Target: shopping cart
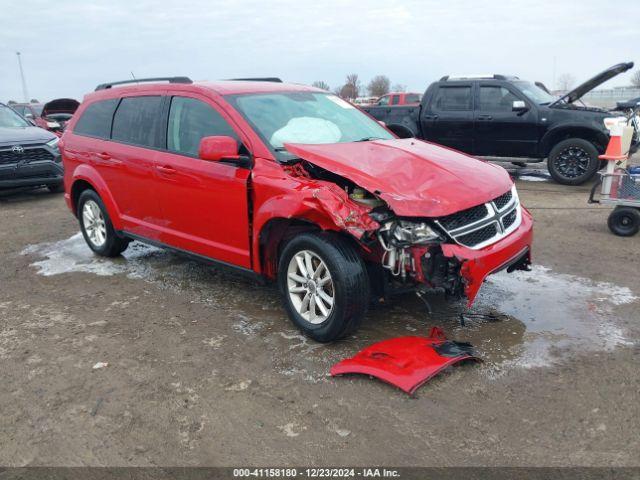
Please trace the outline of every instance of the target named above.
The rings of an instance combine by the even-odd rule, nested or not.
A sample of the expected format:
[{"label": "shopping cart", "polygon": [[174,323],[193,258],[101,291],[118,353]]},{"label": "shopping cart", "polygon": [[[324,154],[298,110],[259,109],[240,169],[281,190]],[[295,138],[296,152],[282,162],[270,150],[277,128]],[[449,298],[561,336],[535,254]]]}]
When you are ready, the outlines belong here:
[{"label": "shopping cart", "polygon": [[[620,236],[634,236],[640,229],[640,169],[636,167],[627,168],[627,162],[631,146],[636,141],[638,133],[636,126],[630,121],[625,125],[618,125],[611,129],[611,137],[605,154],[600,156],[600,159],[608,161],[606,171],[600,174],[600,180],[593,186],[589,198],[589,203],[598,203],[606,205],[613,205],[614,209],[608,219],[608,226],[613,233]],[[596,191],[600,185],[601,188],[599,198],[595,199]],[[635,112],[632,120],[636,120]]]}]

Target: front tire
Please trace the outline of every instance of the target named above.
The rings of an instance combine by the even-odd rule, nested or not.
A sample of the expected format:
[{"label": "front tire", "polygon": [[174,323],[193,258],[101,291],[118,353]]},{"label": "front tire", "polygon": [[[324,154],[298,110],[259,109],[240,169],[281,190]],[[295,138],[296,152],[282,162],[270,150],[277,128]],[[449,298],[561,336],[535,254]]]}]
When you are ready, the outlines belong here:
[{"label": "front tire", "polygon": [[615,235],[627,237],[635,235],[640,229],[640,211],[636,208],[624,206],[618,206],[613,210],[608,219],[608,227]]},{"label": "front tire", "polygon": [[108,257],[113,257],[117,256],[126,249],[130,241],[129,239],[119,237],[116,233],[106,209],[99,195],[94,190],[85,190],[80,196],[78,201],[77,214],[83,236],[87,244],[97,255]]},{"label": "front tire", "polygon": [[357,329],[365,315],[370,301],[370,291],[369,280],[363,260],[355,247],[336,234],[324,233],[305,233],[298,235],[288,242],[281,254],[278,267],[278,282],[285,309],[293,323],[305,334],[319,342],[330,342],[344,337]]},{"label": "front tire", "polygon": [[578,138],[571,138],[558,143],[550,152],[547,164],[550,175],[556,182],[566,185],[580,185],[591,179],[596,173],[600,165],[600,161],[598,157],[598,151],[592,143],[586,140]]}]

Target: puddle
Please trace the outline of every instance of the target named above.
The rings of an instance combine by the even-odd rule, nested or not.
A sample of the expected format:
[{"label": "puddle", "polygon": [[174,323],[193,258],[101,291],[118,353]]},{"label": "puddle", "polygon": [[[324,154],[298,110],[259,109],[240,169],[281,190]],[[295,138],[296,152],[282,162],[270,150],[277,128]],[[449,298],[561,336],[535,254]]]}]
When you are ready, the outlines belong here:
[{"label": "puddle", "polygon": [[[619,323],[617,309],[638,301],[637,297],[627,288],[551,271],[543,266],[535,266],[532,272],[499,273],[490,277],[481,290],[473,309],[467,310],[463,302],[448,302],[441,298],[429,299],[434,313],[428,317],[423,304],[414,295],[401,299],[392,306],[373,309],[355,336],[342,342],[327,346],[308,341],[290,327],[275,290],[261,287],[167,251],[133,242],[121,258],[106,259],[95,256],[86,245],[81,235],[77,234],[65,240],[27,247],[22,253],[39,257],[33,264],[39,274],[48,276],[74,272],[84,272],[102,276],[121,275],[153,282],[162,288],[194,292],[196,300],[215,307],[233,311],[236,316],[230,330],[241,337],[256,336],[264,338],[269,348],[281,353],[274,356],[277,369],[284,374],[299,374],[320,381],[331,363],[373,342],[398,335],[426,335],[431,326],[441,326],[451,339],[472,342],[489,366],[530,368],[548,366],[569,353],[577,351],[607,351],[619,346],[632,345]],[[277,325],[272,332],[270,327],[272,322]],[[462,313],[465,325],[459,324]]]},{"label": "puddle", "polygon": [[545,182],[553,180],[547,170],[524,168],[519,168],[514,170],[509,170],[509,174],[515,179],[524,181],[535,182]]}]

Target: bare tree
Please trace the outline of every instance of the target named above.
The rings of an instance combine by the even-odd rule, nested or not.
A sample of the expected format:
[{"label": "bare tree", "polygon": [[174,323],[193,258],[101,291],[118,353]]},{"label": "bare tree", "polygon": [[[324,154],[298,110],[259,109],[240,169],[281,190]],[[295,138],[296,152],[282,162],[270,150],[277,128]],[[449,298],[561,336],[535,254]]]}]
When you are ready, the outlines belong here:
[{"label": "bare tree", "polygon": [[32,98],[30,101],[30,103],[39,103],[38,99]]},{"label": "bare tree", "polygon": [[390,82],[389,78],[384,75],[377,75],[370,81],[367,87],[370,96],[375,97],[380,97],[388,93],[389,94]]},{"label": "bare tree", "polygon": [[566,91],[572,88],[575,82],[575,77],[568,73],[564,73],[559,76],[557,80],[557,88],[562,91]]},{"label": "bare tree", "polygon": [[407,86],[403,84],[397,83],[398,84],[394,84],[391,89],[392,92],[406,92]]},{"label": "bare tree", "polygon": [[328,83],[324,82],[326,81],[314,81],[312,84],[312,86],[323,90],[330,91],[331,89]]},{"label": "bare tree", "polygon": [[640,88],[640,70],[638,70],[632,75],[631,80],[631,85],[637,88]]},{"label": "bare tree", "polygon": [[361,83],[357,74],[349,74],[346,78],[346,83],[341,87],[339,95],[343,98],[352,100],[358,97],[360,93],[362,87]]}]

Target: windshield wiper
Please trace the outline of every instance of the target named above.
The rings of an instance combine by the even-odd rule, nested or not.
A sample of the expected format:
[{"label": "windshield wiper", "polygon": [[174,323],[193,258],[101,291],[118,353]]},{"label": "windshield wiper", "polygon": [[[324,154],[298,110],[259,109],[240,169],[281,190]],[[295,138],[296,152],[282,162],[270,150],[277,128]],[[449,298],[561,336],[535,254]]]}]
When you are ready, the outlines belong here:
[{"label": "windshield wiper", "polygon": [[355,140],[355,142],[364,142],[376,140],[381,140],[384,138],[380,137],[376,137],[372,136],[373,137],[365,137],[358,140]]}]

